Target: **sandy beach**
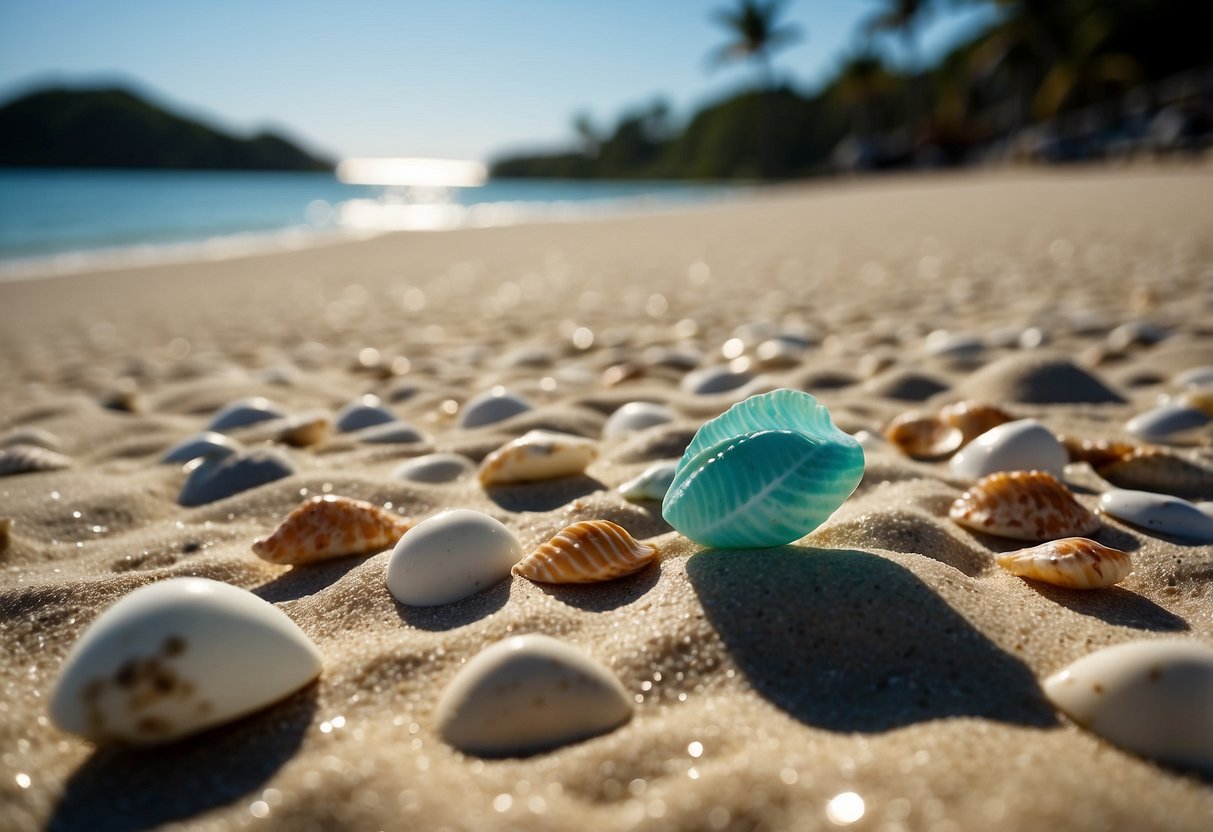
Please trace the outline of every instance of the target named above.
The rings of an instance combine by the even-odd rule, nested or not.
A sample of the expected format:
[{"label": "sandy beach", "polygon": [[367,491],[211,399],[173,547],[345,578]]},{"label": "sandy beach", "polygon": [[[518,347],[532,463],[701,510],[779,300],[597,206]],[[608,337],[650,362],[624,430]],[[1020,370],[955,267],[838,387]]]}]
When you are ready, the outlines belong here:
[{"label": "sandy beach", "polygon": [[[1175,390],[1179,372],[1213,364],[1213,181],[1208,168],[1168,168],[910,177],[809,185],[695,210],[576,223],[391,236],[265,256],[0,284],[0,438],[35,430],[73,462],[70,468],[0,478],[0,518],[14,521],[0,555],[0,825],[7,829],[142,829],[180,823],[194,829],[834,829],[912,830],[1205,829],[1213,812],[1213,779],[1122,751],[1060,715],[1042,694],[1041,679],[1099,648],[1131,640],[1180,637],[1213,646],[1213,550],[1106,519],[1095,540],[1131,552],[1135,571],[1119,586],[1085,593],[1026,582],[997,567],[993,555],[1025,545],[969,531],[948,519],[948,506],[968,486],[942,462],[913,461],[878,437],[893,416],[967,398],[991,403],[1071,437],[1124,440],[1124,423]],[[45,705],[68,649],[102,610],[137,587],[172,576],[205,576],[247,589],[278,606],[320,646],[325,670],[317,683],[254,716],[157,749],[97,748],[52,726]],[[856,493],[820,528],[793,544],[769,550],[709,551],[671,530],[656,503],[627,503],[616,488],[657,460],[677,459],[699,426],[749,394],[781,386],[812,392],[846,432],[868,431],[866,474]],[[660,562],[629,578],[585,587],[544,587],[515,577],[458,603],[423,609],[397,604],[385,589],[386,552],[304,567],[270,565],[250,550],[306,496],[325,492],[388,505],[416,522],[447,508],[474,508],[507,524],[528,551],[575,520],[610,519],[661,550]],[[503,761],[465,755],[445,744],[432,723],[436,699],[460,666],[488,645],[523,632],[559,636],[612,669],[636,703],[633,719],[616,730],[545,753]],[[425,436],[421,442],[374,445],[340,433],[307,448],[281,448],[294,474],[192,509],[177,502],[186,473],[158,458],[235,399],[263,395],[290,413],[336,410],[367,393]],[[435,452],[460,453],[472,463],[534,427],[599,439],[599,456],[583,476],[486,490],[473,475],[437,485],[399,480],[391,472],[405,459]],[[459,427],[461,407],[499,385],[531,401],[534,409],[480,428]],[[624,437],[600,439],[607,416],[632,400],[667,404],[680,418]],[[1109,483],[1079,464],[1065,478],[1080,502],[1092,510]],[[696,393],[687,374],[727,365],[736,376],[732,389]],[[1196,466],[1213,466],[1209,429],[1180,451]],[[264,424],[231,433],[248,446],[271,440]],[[858,794],[859,817],[841,817],[833,798]],[[775,354],[759,346],[780,335],[795,348]]]}]

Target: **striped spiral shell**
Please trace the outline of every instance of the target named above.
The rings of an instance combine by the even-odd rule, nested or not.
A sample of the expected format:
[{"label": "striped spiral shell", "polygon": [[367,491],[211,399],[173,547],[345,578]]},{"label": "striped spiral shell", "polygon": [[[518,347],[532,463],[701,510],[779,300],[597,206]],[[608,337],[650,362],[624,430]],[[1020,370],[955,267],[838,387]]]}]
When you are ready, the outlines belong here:
[{"label": "striped spiral shell", "polygon": [[30,473],[61,470],[70,467],[72,463],[70,458],[57,452],[31,444],[15,444],[0,452],[0,476],[9,476]]},{"label": "striped spiral shell", "polygon": [[641,570],[654,559],[658,551],[655,546],[638,542],[621,526],[605,519],[579,522],[569,526],[512,567],[513,574],[535,582],[555,584],[600,582],[619,578]]}]

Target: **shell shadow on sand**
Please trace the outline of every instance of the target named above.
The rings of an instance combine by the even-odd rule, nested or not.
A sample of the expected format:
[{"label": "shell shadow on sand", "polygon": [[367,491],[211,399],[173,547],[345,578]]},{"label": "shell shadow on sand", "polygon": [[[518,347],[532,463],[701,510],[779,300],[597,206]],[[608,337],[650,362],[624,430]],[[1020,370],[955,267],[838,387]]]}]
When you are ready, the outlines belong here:
[{"label": "shell shadow on sand", "polygon": [[569,606],[588,612],[603,612],[627,606],[642,597],[657,583],[661,576],[660,561],[651,563],[634,574],[613,580],[584,584],[535,584],[542,592]]},{"label": "shell shadow on sand", "polygon": [[490,486],[485,489],[487,496],[500,508],[513,512],[541,512],[554,510],[584,496],[607,489],[604,483],[585,475],[578,475],[540,482]]},{"label": "shell shadow on sand", "polygon": [[69,778],[47,826],[48,830],[79,830],[134,832],[186,820],[257,792],[298,751],[317,710],[318,686],[313,684],[275,705],[244,719],[162,747],[142,748],[99,748]]},{"label": "shell shadow on sand", "polygon": [[1095,592],[1057,587],[1038,581],[1026,581],[1029,585],[1044,597],[1079,614],[1097,618],[1112,625],[1159,632],[1181,632],[1191,629],[1186,621],[1143,596],[1122,587],[1114,586],[1101,589]]},{"label": "shell shadow on sand", "polygon": [[471,596],[451,603],[427,607],[406,605],[396,601],[394,605],[397,615],[404,624],[426,631],[443,631],[465,626],[488,616],[504,607],[511,595],[512,579],[506,578]]},{"label": "shell shadow on sand", "polygon": [[879,732],[929,720],[953,717],[978,717],[1043,728],[1058,722],[1029,668],[982,635],[913,573],[892,561],[867,552],[787,546],[764,550],[705,550],[689,558],[686,569],[707,617],[756,691],[805,724],[839,732]]}]

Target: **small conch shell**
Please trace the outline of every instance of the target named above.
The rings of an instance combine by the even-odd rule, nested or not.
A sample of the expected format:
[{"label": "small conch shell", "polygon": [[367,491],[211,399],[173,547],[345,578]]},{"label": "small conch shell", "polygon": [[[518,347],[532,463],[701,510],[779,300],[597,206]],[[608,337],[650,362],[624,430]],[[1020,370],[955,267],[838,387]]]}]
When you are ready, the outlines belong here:
[{"label": "small conch shell", "polygon": [[619,578],[641,570],[657,555],[657,547],[637,541],[623,528],[609,520],[581,521],[567,527],[550,540],[513,566],[512,574],[537,582],[554,584],[599,582]]},{"label": "small conch shell", "polygon": [[512,440],[488,455],[479,468],[479,481],[486,486],[490,485],[527,482],[571,476],[584,473],[587,466],[598,457],[598,448],[594,441],[573,435],[543,430],[532,430],[520,437]]},{"label": "small conch shell", "polygon": [[1139,446],[1114,440],[1100,440],[1080,439],[1068,436],[1057,437],[1067,452],[1071,462],[1086,462],[1097,470],[1122,459],[1138,450]]},{"label": "small conch shell", "polygon": [[1093,589],[1114,585],[1129,575],[1133,568],[1130,554],[1083,537],[1070,537],[1051,541],[1033,547],[997,555],[997,563],[1013,575],[1073,589]]},{"label": "small conch shell", "polygon": [[945,422],[941,418],[910,412],[897,417],[885,428],[884,435],[888,441],[912,458],[926,460],[945,458],[960,448],[965,440],[962,430]]},{"label": "small conch shell", "polygon": [[948,515],[957,523],[980,532],[1016,539],[1042,541],[1091,534],[1101,526],[1098,517],[1077,502],[1065,485],[1047,472],[1034,470],[994,473],[981,479],[952,504]]},{"label": "small conch shell", "polygon": [[1213,493],[1213,469],[1189,461],[1169,452],[1150,448],[1136,449],[1117,460],[1097,468],[1097,474],[1119,488],[1157,492],[1189,498],[1196,498]]},{"label": "small conch shell", "polygon": [[72,462],[70,458],[62,454],[36,445],[24,444],[15,444],[0,452],[0,476],[5,476],[61,470],[71,466]]},{"label": "small conch shell", "polygon": [[383,550],[393,546],[412,525],[403,518],[372,503],[334,495],[316,495],[296,508],[270,536],[256,541],[251,548],[259,557],[277,564],[304,564]]},{"label": "small conch shell", "polygon": [[967,443],[991,429],[1014,419],[1012,415],[995,406],[979,402],[966,400],[947,405],[940,410],[939,417],[944,423],[960,430],[963,435],[963,443]]}]

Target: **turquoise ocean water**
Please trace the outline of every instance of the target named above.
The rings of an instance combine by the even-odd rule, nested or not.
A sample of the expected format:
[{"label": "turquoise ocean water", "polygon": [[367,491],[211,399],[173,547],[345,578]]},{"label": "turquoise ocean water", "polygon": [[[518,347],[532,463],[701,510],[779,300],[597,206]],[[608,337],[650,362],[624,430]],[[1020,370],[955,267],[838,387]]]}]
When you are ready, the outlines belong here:
[{"label": "turquoise ocean water", "polygon": [[343,184],[326,173],[290,173],[0,169],[0,271],[74,270],[108,262],[206,257],[302,245],[329,238],[367,236],[393,230],[433,230],[567,219],[720,199],[739,192],[736,187],[657,182],[591,182],[516,180],[492,180],[480,187],[443,190],[405,190]]}]

